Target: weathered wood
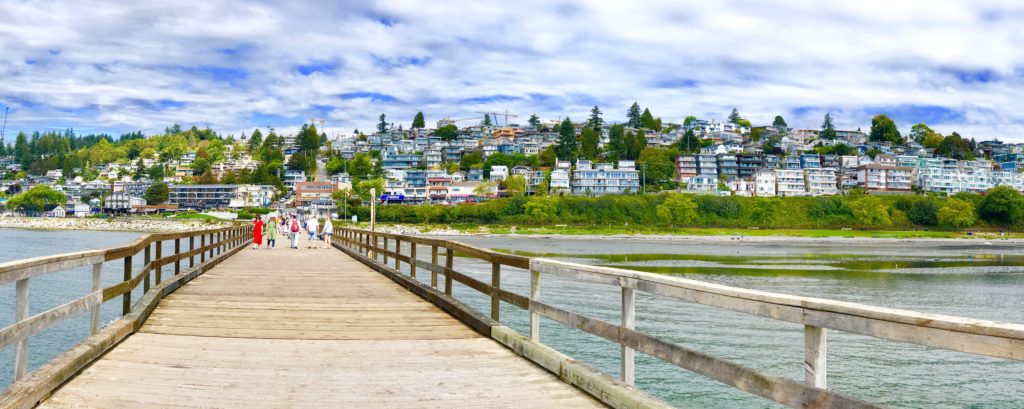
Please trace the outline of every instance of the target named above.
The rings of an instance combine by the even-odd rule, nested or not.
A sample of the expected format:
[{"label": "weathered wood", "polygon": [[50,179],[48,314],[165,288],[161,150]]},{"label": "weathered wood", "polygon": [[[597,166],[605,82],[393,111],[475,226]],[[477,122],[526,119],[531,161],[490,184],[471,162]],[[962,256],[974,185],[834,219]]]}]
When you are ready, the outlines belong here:
[{"label": "weathered wood", "polygon": [[[180,257],[174,259],[174,274],[176,275],[181,273],[181,266]],[[176,238],[174,241],[174,255],[180,255],[181,253],[180,238]]]},{"label": "weathered wood", "polygon": [[410,271],[410,275],[412,278],[416,278],[417,260],[418,262],[417,255],[417,244],[410,242],[410,259],[412,260],[409,264]]},{"label": "weathered wood", "polygon": [[[446,252],[445,265],[446,270],[453,270],[454,264],[454,250],[451,248],[446,248]],[[453,284],[451,275],[446,273],[445,275],[444,288],[444,293],[449,296],[453,295],[452,294],[452,286]]]},{"label": "weathered wood", "polygon": [[[28,319],[29,313],[29,297],[28,292],[29,278],[24,278],[16,281],[15,319],[15,323],[21,323]],[[27,373],[28,365],[28,338],[27,336],[20,339],[16,345],[14,361],[14,377],[15,381],[19,380]]]},{"label": "weathered wood", "polygon": [[101,305],[103,301],[102,290],[102,271],[103,263],[97,263],[93,265],[92,276],[91,290],[93,293],[100,292],[100,303],[91,309],[90,326],[90,335],[95,335],[99,332],[100,326],[100,321]]},{"label": "weathered wood", "polygon": [[[206,247],[206,234],[201,234],[200,237],[200,247],[203,249],[207,248]],[[200,253],[200,263],[201,263],[205,262],[206,258],[206,252],[205,250]]]},{"label": "weathered wood", "polygon": [[804,328],[804,362],[805,382],[808,386],[826,389],[826,376],[827,372],[826,368],[827,346],[827,330],[823,328],[814,326],[806,325]]},{"label": "weathered wood", "polygon": [[531,277],[529,298],[530,304],[529,308],[530,318],[530,339],[536,342],[540,342],[540,314],[534,311],[531,304],[536,301],[540,301],[540,272],[530,270]]},{"label": "weathered wood", "polygon": [[501,269],[500,271],[501,264],[492,261],[491,278],[491,289],[490,293],[491,299],[490,311],[492,320],[500,322],[500,297],[499,292],[501,280]]},{"label": "weathered wood", "polygon": [[194,252],[196,250],[195,245],[195,237],[190,235],[189,240],[189,251],[190,249],[189,258],[189,267],[190,269],[194,267],[195,263]]},{"label": "weathered wood", "polygon": [[[150,267],[152,262],[151,257],[151,245],[146,245],[144,252],[144,256],[143,263],[144,265],[143,270],[145,273],[143,280],[143,291],[145,292],[149,291],[150,287]],[[134,285],[130,285],[127,291],[131,291]]]},{"label": "weathered wood", "polygon": [[[439,258],[438,255],[438,246],[433,244],[431,255],[431,265],[438,265]],[[438,286],[438,276],[437,271],[431,270],[431,287],[436,289]]]},{"label": "weathered wood", "polygon": [[[124,257],[123,268],[123,281],[130,281],[132,277],[131,273],[132,265],[132,257],[133,256],[129,255]],[[131,306],[131,292],[129,291],[122,294],[122,315],[126,315],[130,312]]]},{"label": "weathered wood", "polygon": [[154,269],[155,273],[155,284],[159,285],[161,281],[162,277],[162,265],[163,267],[162,253],[163,241],[156,241],[155,244],[156,257]]},{"label": "weathered wood", "polygon": [[[401,254],[401,240],[396,239],[395,242],[395,253],[399,255]],[[400,260],[402,260],[398,257],[394,257],[394,266],[395,270],[400,270]]]},{"label": "weathered wood", "polygon": [[8,284],[13,282],[59,271],[63,271],[75,268],[87,266],[104,261],[103,249],[90,251],[63,254],[59,255],[39,257],[25,260],[0,263],[0,285]]},{"label": "weathered wood", "polygon": [[14,323],[0,330],[0,349],[27,339],[31,336],[40,332],[78,313],[92,309],[100,305],[102,301],[102,292],[96,291],[80,298],[29,317],[20,318]]},{"label": "weathered wood", "polygon": [[[626,330],[633,330],[635,325],[635,289],[624,285],[621,289],[621,326]],[[635,354],[633,349],[623,344],[620,348],[621,362],[621,380],[628,385],[634,385],[635,381]]]}]

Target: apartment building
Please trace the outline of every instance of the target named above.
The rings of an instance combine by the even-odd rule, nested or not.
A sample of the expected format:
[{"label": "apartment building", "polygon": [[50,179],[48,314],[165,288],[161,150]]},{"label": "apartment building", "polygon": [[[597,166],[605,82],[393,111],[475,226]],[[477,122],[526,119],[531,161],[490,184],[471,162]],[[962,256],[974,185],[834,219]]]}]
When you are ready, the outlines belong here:
[{"label": "apartment building", "polygon": [[776,196],[777,182],[775,170],[766,168],[758,169],[752,176],[753,186],[752,190],[755,197],[772,197]]},{"label": "apartment building", "polygon": [[782,197],[803,196],[807,195],[805,176],[803,170],[799,169],[775,169],[776,189],[776,196]]},{"label": "apartment building", "polygon": [[682,183],[687,183],[691,177],[699,175],[696,155],[683,155],[676,158],[676,169],[679,176],[679,181]]},{"label": "apartment building", "polygon": [[[859,165],[857,168],[857,186],[869,192],[881,192],[906,193],[912,191],[912,178],[913,168],[877,163]],[[891,163],[895,163],[894,159]],[[878,155],[881,157],[885,155]]]},{"label": "apartment building", "polygon": [[588,160],[577,160],[576,168],[572,173],[571,189],[574,195],[589,195],[620,194],[639,191],[640,185],[639,174],[633,161],[620,161],[618,169],[614,168],[611,163],[599,163],[595,166]]},{"label": "apartment building", "polygon": [[295,201],[298,206],[308,206],[312,205],[319,206],[333,206],[335,202],[332,197],[333,193],[338,190],[338,184],[331,182],[300,182],[296,184],[296,196]]},{"label": "apartment building", "polygon": [[807,168],[803,170],[804,172],[805,182],[808,195],[812,196],[833,195],[838,194],[837,182],[835,169],[829,168]]}]

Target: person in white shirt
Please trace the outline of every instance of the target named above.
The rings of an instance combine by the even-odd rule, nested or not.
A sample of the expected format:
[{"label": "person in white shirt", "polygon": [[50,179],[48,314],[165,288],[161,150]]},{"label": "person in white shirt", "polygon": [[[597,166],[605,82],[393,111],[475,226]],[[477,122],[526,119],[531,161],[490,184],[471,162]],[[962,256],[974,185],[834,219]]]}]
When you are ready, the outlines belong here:
[{"label": "person in white shirt", "polygon": [[333,226],[330,217],[326,217],[322,228],[322,232],[324,243],[324,248],[330,248],[331,244],[331,239],[333,231]]},{"label": "person in white shirt", "polygon": [[317,218],[312,216],[306,220],[305,227],[308,233],[308,237],[307,248],[315,248],[314,242],[319,226],[319,222]]}]

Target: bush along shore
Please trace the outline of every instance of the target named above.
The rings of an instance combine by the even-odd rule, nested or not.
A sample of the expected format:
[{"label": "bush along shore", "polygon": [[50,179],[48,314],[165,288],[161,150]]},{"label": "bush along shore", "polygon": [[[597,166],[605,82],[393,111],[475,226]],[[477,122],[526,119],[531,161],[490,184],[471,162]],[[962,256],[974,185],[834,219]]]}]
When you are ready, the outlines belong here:
[{"label": "bush along shore", "polygon": [[124,231],[154,233],[165,232],[179,232],[213,228],[225,226],[225,222],[201,219],[162,219],[138,217],[98,218],[58,218],[36,217],[0,217],[0,228],[34,229],[45,230],[81,230],[104,231]]},{"label": "bush along shore", "polygon": [[[588,197],[560,196],[509,197],[482,202],[451,205],[424,204],[412,206],[404,205],[385,205],[377,207],[377,220],[384,223],[466,225],[496,225],[547,228],[559,227],[664,230],[693,228],[792,229],[919,231],[926,230],[955,234],[977,230],[993,232],[1024,229],[1024,196],[1012,189],[999,187],[985,195],[959,194],[949,197],[906,195],[877,195],[855,194],[839,196],[770,198],[730,197],[668,193],[645,195]],[[363,206],[353,210],[361,220],[368,220],[369,208]]]}]

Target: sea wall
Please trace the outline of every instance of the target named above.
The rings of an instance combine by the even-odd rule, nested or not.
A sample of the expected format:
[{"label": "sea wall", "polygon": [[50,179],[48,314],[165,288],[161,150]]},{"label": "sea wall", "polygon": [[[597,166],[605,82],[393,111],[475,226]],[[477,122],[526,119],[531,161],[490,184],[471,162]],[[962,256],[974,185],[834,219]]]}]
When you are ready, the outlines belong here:
[{"label": "sea wall", "polygon": [[34,217],[0,217],[0,228],[36,229],[45,230],[82,230],[105,231],[125,231],[153,233],[158,232],[182,232],[224,226],[228,223],[223,222],[193,219],[189,220],[138,218],[131,218],[125,217],[104,219],[86,218],[56,218]]}]

